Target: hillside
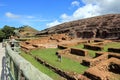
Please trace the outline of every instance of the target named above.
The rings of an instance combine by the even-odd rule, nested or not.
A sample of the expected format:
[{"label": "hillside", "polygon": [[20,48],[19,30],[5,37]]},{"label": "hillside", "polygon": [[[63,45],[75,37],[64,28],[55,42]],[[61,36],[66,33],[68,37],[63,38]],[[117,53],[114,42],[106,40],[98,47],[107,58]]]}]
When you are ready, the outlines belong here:
[{"label": "hillside", "polygon": [[100,38],[115,39],[119,39],[120,37],[120,14],[110,14],[106,15],[100,16],[89,18],[84,19],[68,22],[64,23],[50,28],[48,28],[39,32],[37,35],[43,35],[54,34],[59,33],[57,34],[65,33],[73,37],[82,38]]},{"label": "hillside", "polygon": [[20,28],[19,29],[19,36],[22,37],[31,37],[37,35],[35,34],[39,32],[35,29],[29,26],[25,26]]}]

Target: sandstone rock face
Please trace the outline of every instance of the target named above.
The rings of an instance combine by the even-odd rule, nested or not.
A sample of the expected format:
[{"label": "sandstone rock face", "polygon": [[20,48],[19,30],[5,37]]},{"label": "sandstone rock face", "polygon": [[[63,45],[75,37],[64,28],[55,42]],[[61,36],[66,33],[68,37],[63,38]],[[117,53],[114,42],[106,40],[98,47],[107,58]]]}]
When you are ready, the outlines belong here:
[{"label": "sandstone rock face", "polygon": [[41,35],[56,34],[56,33],[59,34],[65,33],[75,38],[100,38],[115,39],[120,39],[120,14],[110,14],[106,15],[100,16],[84,19],[78,20],[64,23],[50,28],[48,28],[44,30],[39,32],[37,35]]}]

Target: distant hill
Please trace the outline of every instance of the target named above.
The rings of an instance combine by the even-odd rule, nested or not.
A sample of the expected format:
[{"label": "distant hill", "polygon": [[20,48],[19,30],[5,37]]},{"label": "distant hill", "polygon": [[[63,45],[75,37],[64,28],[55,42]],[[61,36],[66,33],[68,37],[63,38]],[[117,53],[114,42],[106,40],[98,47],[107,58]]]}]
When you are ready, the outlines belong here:
[{"label": "distant hill", "polygon": [[59,34],[64,33],[69,35],[73,37],[82,38],[100,38],[115,39],[119,39],[120,37],[120,14],[107,14],[109,15],[105,15],[89,18],[83,19],[74,21],[68,22],[58,25],[54,26],[55,27],[48,28],[39,32],[37,35],[41,35],[56,34],[56,33]]},{"label": "distant hill", "polygon": [[24,37],[31,37],[36,35],[37,32],[38,34],[38,30],[35,29],[29,26],[23,26],[25,27],[20,27],[19,30],[19,36],[23,38]]}]

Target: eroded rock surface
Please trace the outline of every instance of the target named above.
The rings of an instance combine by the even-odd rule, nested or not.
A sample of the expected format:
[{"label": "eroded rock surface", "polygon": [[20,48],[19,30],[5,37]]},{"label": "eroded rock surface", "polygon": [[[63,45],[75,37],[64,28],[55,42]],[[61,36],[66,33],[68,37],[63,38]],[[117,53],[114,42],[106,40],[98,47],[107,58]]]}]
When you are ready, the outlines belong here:
[{"label": "eroded rock surface", "polygon": [[39,32],[37,35],[40,35],[38,36],[43,35],[54,34],[59,33],[57,34],[65,33],[73,37],[82,38],[100,38],[115,39],[120,39],[120,14],[109,14],[107,15],[106,15],[95,17],[84,19],[74,21],[70,22],[68,22],[52,27]]}]

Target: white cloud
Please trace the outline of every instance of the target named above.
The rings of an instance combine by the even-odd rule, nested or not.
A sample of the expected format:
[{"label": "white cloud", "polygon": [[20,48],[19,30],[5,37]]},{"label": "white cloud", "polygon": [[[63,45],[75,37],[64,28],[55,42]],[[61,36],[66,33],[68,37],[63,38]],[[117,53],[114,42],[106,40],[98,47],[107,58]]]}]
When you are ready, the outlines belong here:
[{"label": "white cloud", "polygon": [[46,26],[47,26],[48,28],[59,24],[61,23],[57,20],[56,20],[52,22],[47,24]]},{"label": "white cloud", "polygon": [[98,12],[102,15],[103,14],[109,14],[116,13],[120,13],[120,0],[83,0],[83,1],[87,6],[89,4],[96,5],[101,8],[100,12]]},{"label": "white cloud", "polygon": [[20,16],[12,13],[10,12],[6,12],[5,15],[6,17],[16,19],[16,18],[20,18]]},{"label": "white cloud", "polygon": [[[80,7],[76,10],[74,11],[72,15],[67,15],[66,13],[67,17],[68,19],[69,17],[73,19],[70,20],[73,20],[85,18],[96,16],[100,15],[109,14],[116,13],[120,13],[120,0],[81,0],[83,1],[85,5],[81,7]],[[63,21],[69,20],[67,19]]]},{"label": "white cloud", "polygon": [[[86,5],[81,6],[83,7],[77,7],[79,8],[75,10],[72,14],[73,15],[69,15],[65,13],[61,15],[60,14],[60,19],[57,21],[60,23],[66,22],[79,19],[91,17],[100,15],[109,14],[117,13],[120,14],[120,0],[82,0],[82,2]],[[74,1],[70,4],[74,6],[76,5],[77,6],[81,2],[75,1]],[[54,21],[52,22],[51,23],[51,24],[55,22]]]},{"label": "white cloud", "polygon": [[[6,12],[5,14],[7,22],[18,23],[16,24],[25,25],[37,25],[43,23],[50,21],[51,20],[41,18],[40,16],[36,16],[32,15],[33,16],[29,15],[21,15],[23,14],[18,15],[10,12]],[[36,27],[37,27],[38,26],[36,26]]]},{"label": "white cloud", "polygon": [[78,1],[74,1],[70,4],[73,6],[79,6],[80,3]]},{"label": "white cloud", "polygon": [[87,5],[79,8],[75,11],[74,11],[72,15],[69,15],[65,14],[65,13],[60,16],[60,17],[62,20],[60,21],[65,22],[75,20],[85,18],[91,17],[95,16],[100,15],[99,12],[101,8],[100,7],[96,5],[89,4]]},{"label": "white cloud", "polygon": [[88,5],[78,8],[73,14],[73,16],[72,14],[73,19],[79,19],[86,18],[99,15],[99,13],[100,7],[96,5],[88,4]]},{"label": "white cloud", "polygon": [[68,15],[64,13],[64,15],[63,13],[60,17],[62,20],[62,22],[70,21],[72,19],[71,16]]},{"label": "white cloud", "polygon": [[6,12],[5,15],[6,17],[14,19],[35,19],[35,17],[34,16],[26,15],[18,15],[10,12]]},{"label": "white cloud", "polygon": [[68,15],[64,13],[64,14],[61,15],[61,18],[65,19],[68,18]]}]

